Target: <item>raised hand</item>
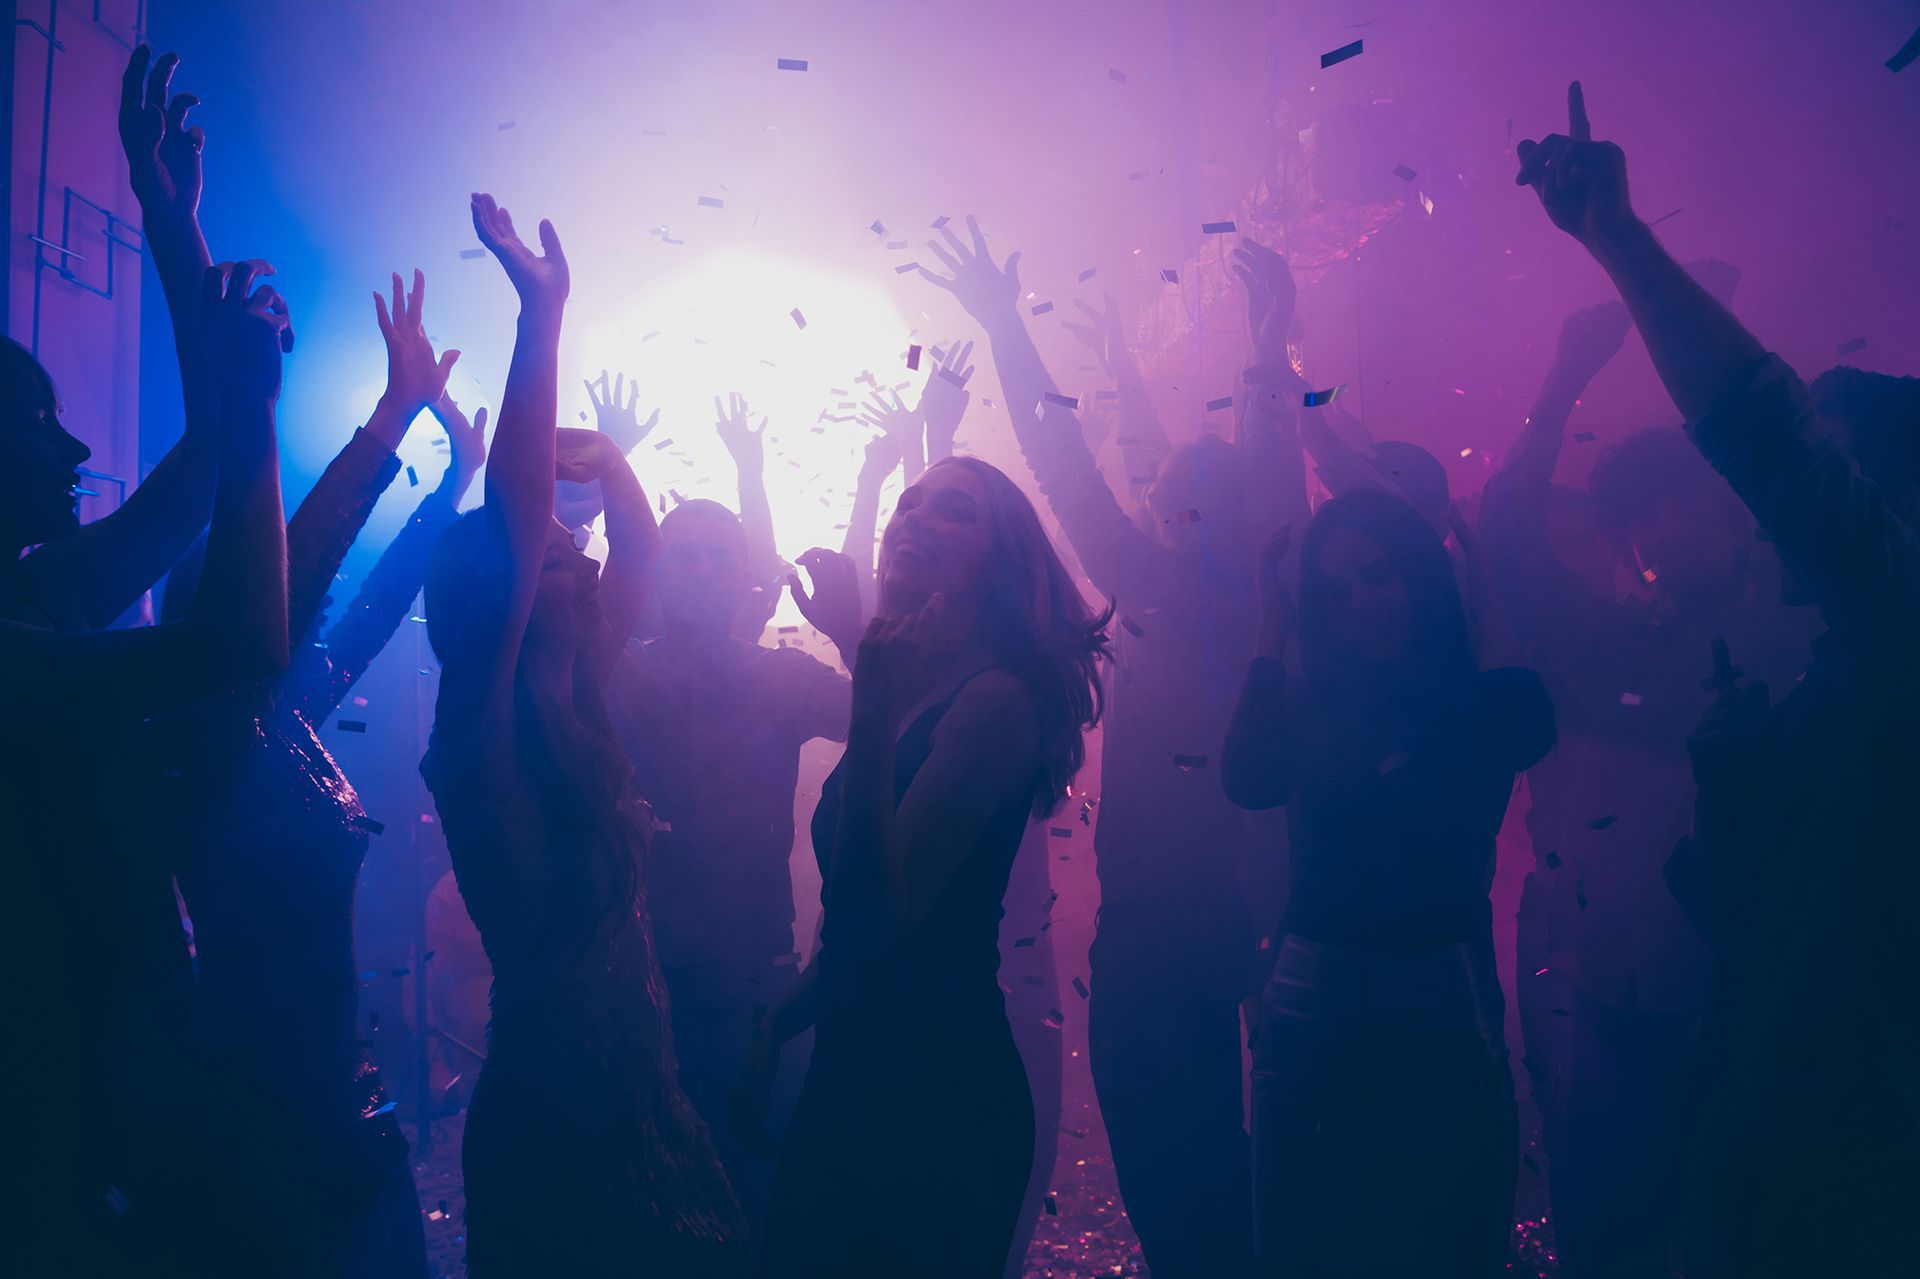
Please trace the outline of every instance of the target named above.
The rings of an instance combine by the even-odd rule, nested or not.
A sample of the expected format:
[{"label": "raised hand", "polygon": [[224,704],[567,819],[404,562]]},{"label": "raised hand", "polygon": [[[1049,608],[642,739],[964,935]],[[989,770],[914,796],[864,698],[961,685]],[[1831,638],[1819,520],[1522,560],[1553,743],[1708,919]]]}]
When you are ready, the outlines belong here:
[{"label": "raised hand", "polygon": [[598,379],[584,381],[596,418],[597,429],[612,438],[625,452],[629,452],[645,439],[658,424],[660,412],[656,407],[644,422],[637,417],[638,381],[637,377],[629,386],[623,374],[615,374],[610,388],[608,371],[604,369]]},{"label": "raised hand", "polygon": [[1297,297],[1297,287],[1285,258],[1275,251],[1251,240],[1243,240],[1233,251],[1232,270],[1247,292],[1249,333],[1254,345],[1257,364],[1264,365],[1283,363],[1286,358],[1286,335],[1291,324]]},{"label": "raised hand", "polygon": [[190,93],[169,97],[170,82],[180,60],[176,53],[164,53],[148,74],[153,50],[143,42],[134,51],[122,76],[118,126],[133,189],[149,222],[149,235],[160,229],[152,221],[163,217],[176,223],[188,223],[196,216],[203,183],[201,156],[205,136],[203,128],[185,126],[186,114],[200,100]]},{"label": "raised hand", "polygon": [[863,729],[891,740],[905,714],[925,692],[929,676],[929,659],[940,650],[945,597],[936,592],[920,611],[897,617],[877,616],[870,621],[858,645],[857,659],[853,669],[852,718],[856,733]]},{"label": "raised hand", "polygon": [[1286,526],[1268,539],[1259,550],[1257,565],[1257,586],[1260,612],[1256,638],[1258,655],[1280,659],[1297,626],[1297,614],[1291,593],[1281,576],[1291,545],[1291,526]]},{"label": "raised hand", "polygon": [[1615,143],[1593,141],[1581,84],[1575,80],[1568,89],[1569,129],[1567,135],[1551,134],[1539,141],[1525,140],[1516,148],[1520,164],[1515,184],[1533,187],[1553,224],[1591,248],[1637,223],[1630,204],[1624,153]]},{"label": "raised hand", "polygon": [[449,349],[436,358],[432,345],[424,330],[424,276],[420,270],[414,269],[411,289],[404,291],[400,274],[391,274],[392,308],[378,290],[374,294],[376,320],[386,345],[388,360],[388,379],[381,403],[408,424],[423,410],[443,396],[451,372],[461,353],[456,349]]},{"label": "raised hand", "polygon": [[947,247],[934,240],[927,242],[932,251],[953,274],[945,277],[937,275],[923,267],[918,270],[923,279],[951,293],[974,318],[984,324],[997,323],[1017,316],[1016,305],[1020,295],[1018,273],[1019,252],[1010,253],[1003,266],[993,264],[984,236],[971,214],[966,222],[972,243],[970,248],[946,225],[939,229]]},{"label": "raised hand", "polygon": [[472,221],[481,243],[500,261],[519,297],[524,311],[557,322],[570,289],[570,274],[565,255],[551,222],[543,219],[537,228],[542,251],[538,256],[521,241],[507,209],[498,205],[490,194],[476,193],[471,196]]},{"label": "raised hand", "polygon": [[757,428],[750,425],[750,414],[747,402],[741,394],[733,391],[724,405],[719,396],[715,396],[716,432],[739,469],[745,471],[757,471],[764,467],[764,438],[769,419],[763,415]]},{"label": "raised hand", "polygon": [[428,407],[447,433],[451,452],[450,472],[457,492],[463,492],[486,460],[486,428],[489,410],[482,406],[470,421],[465,413],[444,389]]},{"label": "raised hand", "polygon": [[204,273],[201,314],[204,338],[225,407],[276,403],[281,387],[282,355],[290,344],[291,322],[285,302],[271,286],[252,287],[262,263],[253,260],[211,267]]},{"label": "raised hand", "polygon": [[918,409],[906,406],[896,391],[875,389],[857,411],[856,418],[864,424],[881,431],[900,445],[904,455],[911,446],[916,445],[922,424],[922,418]]},{"label": "raised hand", "polygon": [[627,465],[625,454],[611,437],[598,431],[581,428],[557,428],[555,445],[556,480],[574,483],[595,483]]},{"label": "raised hand", "polygon": [[919,412],[929,440],[929,452],[944,456],[951,452],[952,441],[970,401],[970,394],[966,385],[975,371],[970,361],[974,343],[948,343],[938,366],[930,372],[919,401]]},{"label": "raised hand", "polygon": [[1589,380],[1619,352],[1633,323],[1624,302],[1615,300],[1573,312],[1563,322],[1558,342],[1556,364]]},{"label": "raised hand", "polygon": [[797,574],[788,576],[787,585],[804,618],[839,647],[844,655],[852,656],[862,627],[862,611],[859,586],[859,570],[850,556],[816,547],[798,557],[797,564],[811,578],[813,590],[809,592]]}]

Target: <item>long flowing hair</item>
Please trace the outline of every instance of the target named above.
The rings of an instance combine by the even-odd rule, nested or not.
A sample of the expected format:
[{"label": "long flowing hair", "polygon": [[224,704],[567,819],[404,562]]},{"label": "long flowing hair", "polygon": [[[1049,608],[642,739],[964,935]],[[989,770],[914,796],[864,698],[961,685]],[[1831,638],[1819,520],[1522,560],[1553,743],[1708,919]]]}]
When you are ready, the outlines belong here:
[{"label": "long flowing hair", "polygon": [[988,519],[994,543],[991,578],[984,596],[988,645],[1000,662],[1026,683],[1036,701],[1041,732],[1042,778],[1036,787],[1031,812],[1038,819],[1056,812],[1085,759],[1084,732],[1099,724],[1105,708],[1099,664],[1110,656],[1111,606],[1096,614],[1084,598],[1046,533],[1029,498],[1002,470],[971,456],[949,456],[933,465],[964,468],[979,479],[986,493]]},{"label": "long flowing hair", "polygon": [[[613,734],[602,694],[589,662],[579,657],[574,666],[573,717],[558,722],[537,712],[524,679],[516,675],[513,758],[531,788],[544,829],[551,833],[544,855],[557,859],[555,880],[590,886],[578,899],[561,901],[556,914],[539,925],[550,942],[572,941],[584,950],[601,926],[612,922],[642,899],[639,858],[645,853],[645,831],[623,807],[632,769]],[[485,577],[505,571],[504,531],[483,507],[462,515],[442,533],[431,554],[425,584],[425,610],[429,641],[443,669],[435,732],[448,717],[448,688],[470,686],[459,668],[474,657],[465,634],[478,588]],[[458,712],[447,731],[471,731]]]}]

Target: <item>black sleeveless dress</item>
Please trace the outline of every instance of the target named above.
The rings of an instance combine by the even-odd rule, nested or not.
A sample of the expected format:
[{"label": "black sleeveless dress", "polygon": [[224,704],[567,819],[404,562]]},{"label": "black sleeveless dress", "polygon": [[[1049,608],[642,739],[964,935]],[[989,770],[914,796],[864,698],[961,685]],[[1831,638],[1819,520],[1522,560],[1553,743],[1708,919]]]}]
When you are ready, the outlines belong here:
[{"label": "black sleeveless dress", "polygon": [[[1023,797],[996,812],[923,921],[881,963],[835,955],[833,903],[824,887],[815,1049],[781,1157],[766,1238],[763,1273],[769,1276],[935,1275],[990,1279],[1001,1274],[1014,1235],[1033,1157],[1034,1117],[1030,1091],[998,982],[998,928],[1009,875],[1026,827],[1029,805]],[[913,721],[895,747],[896,805],[929,757],[934,729],[960,692],[958,688]],[[810,828],[824,883],[841,812],[844,760],[826,782]]]}]

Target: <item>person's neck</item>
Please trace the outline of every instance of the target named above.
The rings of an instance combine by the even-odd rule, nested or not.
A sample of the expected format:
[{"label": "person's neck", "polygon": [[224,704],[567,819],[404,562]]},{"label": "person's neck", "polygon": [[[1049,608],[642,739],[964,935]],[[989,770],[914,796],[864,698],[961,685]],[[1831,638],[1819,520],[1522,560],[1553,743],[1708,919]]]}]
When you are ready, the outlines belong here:
[{"label": "person's neck", "polygon": [[702,664],[722,659],[733,650],[733,637],[728,625],[715,626],[669,619],[664,622],[662,637],[674,652]]}]

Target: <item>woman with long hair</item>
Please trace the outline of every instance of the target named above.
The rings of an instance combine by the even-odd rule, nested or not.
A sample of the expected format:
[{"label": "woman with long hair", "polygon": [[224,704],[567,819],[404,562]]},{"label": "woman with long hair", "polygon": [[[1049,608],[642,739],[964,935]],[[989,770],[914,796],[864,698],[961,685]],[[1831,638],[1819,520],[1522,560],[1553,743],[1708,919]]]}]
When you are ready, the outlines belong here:
[{"label": "woman with long hair", "polygon": [[1516,1159],[1513,1087],[1502,1035],[1503,1003],[1494,961],[1489,900],[1495,842],[1516,777],[1554,743],[1552,706],[1533,672],[1510,667],[1479,672],[1451,562],[1429,523],[1406,502],[1378,490],[1358,490],[1328,501],[1314,516],[1302,544],[1298,622],[1301,678],[1289,682],[1281,661],[1297,619],[1279,572],[1287,544],[1284,532],[1262,551],[1259,644],[1223,753],[1223,781],[1233,802],[1252,809],[1289,807],[1290,899],[1255,1047],[1254,1110],[1255,1235],[1261,1274],[1303,1276],[1349,1273],[1356,1242],[1378,1262],[1380,1275],[1477,1276],[1496,1274],[1506,1254]]},{"label": "woman with long hair", "polygon": [[[997,984],[999,919],[1010,869],[1030,817],[1053,812],[1084,757],[1083,731],[1099,721],[1107,616],[1091,612],[1043,531],[1031,503],[1000,470],[968,456],[940,460],[904,492],[880,543],[879,609],[855,652],[852,716],[846,754],[825,785],[811,828],[823,882],[821,943],[806,972],[762,1023],[743,1084],[741,1121],[752,1125],[778,1045],[813,1023],[816,1048],[782,1153],[767,1233],[763,1273],[784,1276],[908,1273],[966,1276],[999,1275],[1014,1236],[1034,1151],[1032,1098]],[[905,1133],[918,1155],[901,1158]]]},{"label": "woman with long hair", "polygon": [[[494,969],[489,1052],[470,1105],[462,1155],[468,1207],[468,1268],[473,1276],[614,1273],[729,1275],[746,1269],[746,1227],[706,1131],[676,1081],[664,986],[654,953],[642,881],[646,823],[629,767],[610,733],[600,686],[637,621],[660,537],[645,495],[616,444],[599,432],[555,429],[558,340],[569,269],[551,224],[540,224],[541,256],[526,247],[490,196],[475,195],[472,218],[482,243],[501,261],[521,300],[519,325],[481,507],[454,523],[435,548],[426,583],[429,638],[443,668],[431,746],[421,767],[442,820],[457,881]],[[609,553],[604,574],[553,517],[555,480],[601,486]]]}]

